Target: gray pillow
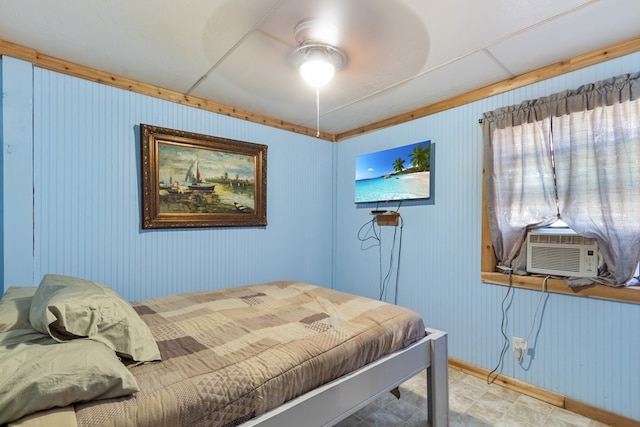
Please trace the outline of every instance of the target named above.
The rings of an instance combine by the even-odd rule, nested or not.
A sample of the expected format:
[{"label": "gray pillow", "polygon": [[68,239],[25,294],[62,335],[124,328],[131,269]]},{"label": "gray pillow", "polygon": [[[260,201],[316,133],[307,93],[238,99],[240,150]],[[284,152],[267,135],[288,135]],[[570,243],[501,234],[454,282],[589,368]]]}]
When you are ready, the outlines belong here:
[{"label": "gray pillow", "polygon": [[123,357],[142,362],[160,360],[160,351],[148,327],[135,311],[130,303],[121,298],[116,292],[99,283],[69,276],[47,274],[43,278],[33,297],[30,310],[30,322],[34,329],[50,335],[54,339],[61,342],[78,338],[86,338],[103,343]]},{"label": "gray pillow", "polygon": [[81,339],[60,343],[36,331],[14,330],[0,334],[0,378],[2,378],[2,388],[11,392],[0,394],[0,424],[11,422],[34,412],[55,407],[63,407],[75,402],[94,400],[130,395],[139,389],[132,374],[120,361],[113,351],[103,344],[87,339]]},{"label": "gray pillow", "polygon": [[4,332],[16,329],[31,329],[29,315],[32,298],[36,290],[33,285],[28,287],[9,287],[5,292],[0,302],[0,332]]}]

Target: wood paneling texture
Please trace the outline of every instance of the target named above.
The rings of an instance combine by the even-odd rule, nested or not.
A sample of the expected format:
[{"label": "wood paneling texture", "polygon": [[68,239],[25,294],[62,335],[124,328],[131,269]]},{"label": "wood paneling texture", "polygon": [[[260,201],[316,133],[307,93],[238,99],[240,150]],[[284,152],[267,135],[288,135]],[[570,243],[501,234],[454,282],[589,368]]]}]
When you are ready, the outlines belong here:
[{"label": "wood paneling texture", "polygon": [[[633,54],[542,81],[499,92],[487,98],[471,97],[464,103],[446,104],[446,108],[425,110],[421,118],[389,127],[367,129],[367,133],[336,144],[239,119],[163,99],[160,93],[136,94],[132,88],[108,86],[36,67],[33,74],[34,107],[22,107],[21,113],[33,118],[33,163],[19,165],[31,175],[15,177],[33,182],[33,211],[24,211],[5,197],[2,205],[13,213],[33,216],[33,257],[19,266],[32,270],[34,281],[46,272],[77,275],[106,283],[131,300],[179,292],[279,279],[303,280],[365,295],[378,296],[378,248],[365,249],[356,237],[359,229],[369,218],[370,207],[355,207],[353,201],[354,158],[359,154],[430,139],[436,146],[434,204],[406,203],[400,209],[404,222],[398,303],[419,311],[429,326],[448,331],[451,356],[490,370],[497,365],[503,342],[501,331],[503,299],[509,288],[480,282],[482,142],[478,121],[483,112],[640,69],[640,54]],[[268,226],[264,228],[141,231],[138,123],[144,123],[268,144]],[[631,339],[640,320],[638,305],[555,294],[546,298],[533,333],[534,341],[523,366],[516,363],[509,350],[498,370],[510,377],[631,418],[640,419],[637,382],[640,366],[628,358],[640,353],[640,340]],[[506,336],[527,336],[540,292],[514,288],[506,302]],[[386,263],[393,238],[393,227],[384,228],[381,260]],[[55,61],[15,48],[26,60],[56,65]],[[27,77],[3,75],[3,85],[22,84]],[[5,243],[25,237],[17,231],[5,227]],[[395,272],[386,299],[394,300]]]},{"label": "wood paneling texture", "polygon": [[[331,240],[326,231],[331,229],[332,196],[331,175],[332,143],[263,126],[37,68],[34,81],[34,123],[33,190],[35,243],[34,254],[34,276],[37,280],[48,272],[75,275],[103,282],[132,300],[174,293],[282,279],[304,280],[331,287]],[[139,123],[149,124],[269,145],[267,171],[268,227],[259,227],[164,230],[142,230],[140,226],[141,207]],[[315,168],[307,166],[313,161]]]},{"label": "wood paneling texture", "polygon": [[[353,188],[355,159],[358,155],[429,139],[436,146],[435,165],[435,204],[404,204],[399,210],[405,221],[402,251],[398,302],[418,311],[429,325],[449,332],[449,355],[489,371],[498,366],[498,372],[515,379],[630,418],[640,420],[640,408],[634,403],[639,396],[640,365],[633,362],[633,355],[640,353],[640,343],[634,330],[640,322],[639,305],[570,295],[548,294],[542,300],[530,337],[530,348],[522,364],[517,363],[510,347],[501,362],[500,355],[504,342],[501,331],[503,304],[505,297],[504,329],[510,343],[512,336],[527,338],[541,291],[525,289],[482,283],[480,274],[482,214],[482,134],[478,121],[484,112],[622,74],[640,71],[640,54],[636,53],[610,61],[435,113],[413,121],[352,138],[337,144],[337,206],[338,216],[336,284],[346,290],[373,295],[377,289],[378,263],[377,251],[364,250],[354,236],[372,208],[353,207]],[[391,244],[388,227],[384,227],[383,264],[390,262],[386,252]]]}]

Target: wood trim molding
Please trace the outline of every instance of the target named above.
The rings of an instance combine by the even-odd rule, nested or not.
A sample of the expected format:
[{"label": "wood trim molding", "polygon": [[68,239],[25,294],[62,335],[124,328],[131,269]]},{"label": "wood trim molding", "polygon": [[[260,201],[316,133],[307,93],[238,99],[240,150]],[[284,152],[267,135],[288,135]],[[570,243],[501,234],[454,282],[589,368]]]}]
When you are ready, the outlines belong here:
[{"label": "wood trim molding", "polygon": [[[612,287],[604,285],[592,285],[576,288],[569,287],[565,281],[561,279],[551,278],[547,280],[547,291],[549,292],[568,295],[601,299],[612,301],[640,304],[640,289],[636,287]],[[529,276],[511,275],[511,285],[516,288],[531,289],[539,291],[542,289],[542,284],[543,278],[539,276]],[[481,272],[481,280],[486,283],[509,286],[509,275],[496,272]]]},{"label": "wood trim molding", "polygon": [[503,93],[551,78],[622,56],[640,51],[640,36],[616,44],[541,68],[461,95],[371,124],[336,135],[336,142],[387,127],[393,126],[474,102],[492,96]]},{"label": "wood trim molding", "polygon": [[[638,426],[639,421],[585,403],[544,389],[504,375],[498,374],[493,383],[503,387],[559,407],[608,425],[623,427],[633,427]],[[458,370],[478,378],[486,379],[491,371],[468,363],[461,360],[450,357],[448,360],[450,368]]]},{"label": "wood trim molding", "polygon": [[[30,62],[37,67],[69,75],[83,79],[181,104],[216,113],[292,132],[315,137],[317,130],[265,116],[214,102],[204,99],[190,96],[174,91],[138,81],[59,59],[43,54],[33,49],[2,40],[0,40],[0,55],[5,55]],[[319,138],[335,142],[335,135],[321,131]]]},{"label": "wood trim molding", "polygon": [[[555,406],[564,408],[564,396],[526,383],[519,380],[508,377],[498,373],[492,383],[517,392],[545,402]],[[470,375],[486,380],[490,372],[489,370],[470,364],[461,360],[449,357],[449,367],[463,372]]]},{"label": "wood trim molding", "polygon": [[[0,56],[6,55],[27,61],[39,67],[126,90],[244,120],[309,136],[315,137],[317,130],[195,97],[188,96],[181,93],[127,78],[49,56],[30,48],[0,39]],[[339,134],[320,132],[320,139],[337,142],[367,133],[410,121],[470,103],[589,66],[629,54],[640,51],[640,36],[638,36],[612,45],[511,78],[473,91],[399,115]]]},{"label": "wood trim molding", "polygon": [[[483,169],[482,193],[482,223],[481,246],[481,281],[487,283],[507,286],[511,285],[517,288],[530,289],[538,291],[542,289],[544,277],[536,276],[511,275],[511,282],[508,275],[495,271],[498,263],[493,246],[486,203],[486,197],[485,174]],[[593,285],[576,288],[569,287],[565,281],[561,279],[549,278],[547,282],[547,291],[560,294],[601,299],[612,301],[640,304],[640,287],[614,287],[603,285]]]},{"label": "wood trim molding", "polygon": [[485,173],[483,168],[482,183],[482,224],[481,247],[481,272],[491,272],[495,271],[498,261],[494,250],[490,232],[490,228],[487,204],[486,195],[486,190]]}]

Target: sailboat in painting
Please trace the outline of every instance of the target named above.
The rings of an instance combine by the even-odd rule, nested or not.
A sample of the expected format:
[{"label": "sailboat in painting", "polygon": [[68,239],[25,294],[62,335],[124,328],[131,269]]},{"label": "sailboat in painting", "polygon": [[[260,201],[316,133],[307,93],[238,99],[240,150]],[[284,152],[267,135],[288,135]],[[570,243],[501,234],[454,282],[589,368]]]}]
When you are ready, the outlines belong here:
[{"label": "sailboat in painting", "polygon": [[213,192],[215,188],[215,184],[208,183],[203,181],[202,177],[200,172],[198,159],[196,159],[190,166],[186,172],[185,181],[190,183],[187,187],[192,190],[197,190],[209,192]]}]

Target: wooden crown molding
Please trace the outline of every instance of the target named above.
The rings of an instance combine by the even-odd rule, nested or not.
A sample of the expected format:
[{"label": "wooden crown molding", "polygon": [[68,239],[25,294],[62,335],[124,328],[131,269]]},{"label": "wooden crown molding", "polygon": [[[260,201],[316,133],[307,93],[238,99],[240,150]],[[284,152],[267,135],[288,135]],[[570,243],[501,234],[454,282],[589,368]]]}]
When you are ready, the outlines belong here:
[{"label": "wooden crown molding", "polygon": [[[316,136],[317,130],[199,98],[102,71],[46,55],[30,48],[0,39],[0,56],[6,55],[27,61],[42,68],[130,91],[232,117],[312,137]],[[337,142],[378,130],[424,117],[544,80],[622,56],[640,51],[640,36],[610,46],[581,55],[473,91],[402,114],[339,134],[320,132],[318,138],[333,142]]]},{"label": "wooden crown molding", "polygon": [[479,100],[503,93],[554,77],[619,57],[640,51],[640,36],[609,46],[605,48],[597,50],[526,73],[476,90],[393,117],[336,135],[336,141],[340,141],[370,132],[410,121],[474,102]]},{"label": "wooden crown molding", "polygon": [[[106,72],[46,55],[30,48],[0,39],[0,55],[5,55],[30,62],[34,65],[41,68],[122,89],[220,114],[284,130],[309,136],[316,137],[317,130],[221,104],[204,99],[186,95],[181,93]],[[335,142],[335,135],[325,132],[320,132],[318,138]]]}]

